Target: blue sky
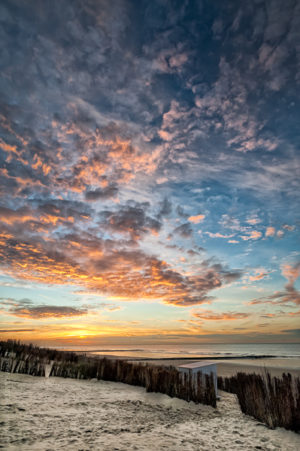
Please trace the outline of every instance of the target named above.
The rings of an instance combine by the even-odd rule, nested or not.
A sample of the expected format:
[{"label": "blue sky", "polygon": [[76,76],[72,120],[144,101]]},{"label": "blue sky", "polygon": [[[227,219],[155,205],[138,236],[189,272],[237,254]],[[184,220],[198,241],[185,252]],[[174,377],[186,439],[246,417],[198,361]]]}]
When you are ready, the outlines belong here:
[{"label": "blue sky", "polygon": [[0,129],[0,287],[1,337],[58,345],[70,343],[96,345],[104,339],[166,339],[219,341],[299,341],[299,179],[300,4],[290,0],[213,1],[94,1],[33,1],[3,0],[0,7],[1,34]]}]

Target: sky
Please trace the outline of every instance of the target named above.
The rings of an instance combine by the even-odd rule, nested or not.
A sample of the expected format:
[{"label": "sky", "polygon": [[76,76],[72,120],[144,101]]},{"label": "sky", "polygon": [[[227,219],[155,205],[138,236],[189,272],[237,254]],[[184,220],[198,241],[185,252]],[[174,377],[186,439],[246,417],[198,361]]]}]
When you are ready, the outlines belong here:
[{"label": "sky", "polygon": [[1,71],[0,94],[0,337],[55,346],[96,346],[106,343],[225,343],[300,342],[300,292],[299,201],[300,161],[299,153],[300,3],[293,0],[213,0],[26,0],[2,0],[0,6]]}]

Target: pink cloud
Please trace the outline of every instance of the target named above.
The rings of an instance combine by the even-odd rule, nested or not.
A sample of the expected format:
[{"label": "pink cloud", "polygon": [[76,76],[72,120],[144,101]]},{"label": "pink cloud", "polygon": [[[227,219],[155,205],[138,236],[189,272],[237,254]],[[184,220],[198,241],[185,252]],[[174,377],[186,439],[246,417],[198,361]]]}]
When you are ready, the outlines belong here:
[{"label": "pink cloud", "polygon": [[217,233],[206,232],[206,234],[208,234],[210,238],[230,238],[234,236],[234,234],[226,235],[222,234],[217,232]]},{"label": "pink cloud", "polygon": [[288,280],[288,284],[286,286],[287,289],[291,288],[299,277],[300,275],[300,263],[299,263],[294,266],[288,264],[282,265],[281,270],[282,268],[282,275]]},{"label": "pink cloud", "polygon": [[291,226],[287,224],[285,224],[281,227],[284,229],[288,231],[293,231],[295,230],[295,226]]},{"label": "pink cloud", "polygon": [[235,320],[248,318],[250,316],[248,313],[232,312],[217,313],[210,310],[204,310],[202,311],[197,311],[193,312],[192,316],[198,319],[217,321],[220,320]]},{"label": "pink cloud", "polygon": [[269,273],[267,272],[263,269],[259,270],[256,270],[256,274],[254,275],[249,277],[249,280],[252,281],[256,281],[261,280],[266,277]]},{"label": "pink cloud", "polygon": [[177,55],[172,56],[169,60],[169,63],[170,67],[179,67],[183,65],[188,59],[188,57],[186,53],[182,53]]},{"label": "pink cloud", "polygon": [[163,139],[165,141],[172,141],[172,140],[174,136],[174,134],[169,132],[165,130],[159,130],[159,132],[158,133],[162,140]]},{"label": "pink cloud", "polygon": [[251,240],[255,240],[259,239],[262,235],[262,233],[260,231],[254,230],[250,232],[248,236],[241,236],[241,238],[245,241]]},{"label": "pink cloud", "polygon": [[246,221],[248,224],[255,225],[261,222],[259,218],[251,218]]},{"label": "pink cloud", "polygon": [[270,226],[271,227],[267,227],[266,229],[265,236],[268,237],[274,236],[276,232],[275,228]]}]

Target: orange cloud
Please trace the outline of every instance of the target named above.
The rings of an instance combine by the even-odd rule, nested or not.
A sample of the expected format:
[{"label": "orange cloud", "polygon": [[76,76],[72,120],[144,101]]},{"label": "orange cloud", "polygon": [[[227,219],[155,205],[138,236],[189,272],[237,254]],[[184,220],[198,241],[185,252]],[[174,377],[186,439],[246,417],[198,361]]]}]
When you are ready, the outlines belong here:
[{"label": "orange cloud", "polygon": [[259,239],[262,235],[262,233],[260,231],[254,230],[250,232],[249,235],[245,236],[241,236],[241,238],[245,241],[247,241],[251,239],[251,240],[255,240]]},{"label": "orange cloud", "polygon": [[224,321],[222,320],[228,321],[248,318],[251,315],[247,313],[230,312],[224,313],[216,313],[210,310],[206,310],[202,311],[196,311],[192,313],[193,317],[204,320],[215,321]]},{"label": "orange cloud", "polygon": [[191,222],[195,224],[197,224],[201,222],[205,219],[205,215],[204,214],[200,214],[195,216],[191,216],[187,219]]},{"label": "orange cloud", "polygon": [[300,310],[293,312],[289,312],[288,315],[291,316],[300,316]]},{"label": "orange cloud", "polygon": [[10,225],[21,223],[34,222],[36,230],[39,226],[42,231],[44,225],[49,225],[56,226],[63,223],[74,223],[74,217],[70,215],[66,216],[61,215],[61,213],[59,209],[52,206],[51,210],[49,210],[49,213],[43,212],[38,211],[40,210],[33,210],[29,208],[24,207],[17,210],[13,210],[5,207],[0,207],[0,222]]},{"label": "orange cloud", "polygon": [[[101,242],[93,240],[85,242],[74,236],[73,241],[66,241],[59,246],[50,240],[46,242],[38,242],[12,241],[4,234],[0,234],[0,258],[7,263],[1,267],[5,273],[21,279],[53,284],[66,284],[79,285],[103,295],[116,297],[127,300],[146,299],[160,300],[166,303],[181,306],[200,304],[204,302],[210,302],[209,291],[238,278],[240,274],[224,270],[221,265],[215,265],[211,267],[204,262],[196,275],[188,275],[172,269],[167,263],[147,255],[140,251],[128,251],[122,250],[102,253]],[[74,241],[82,244],[78,247],[73,245]],[[99,252],[95,252],[95,245],[98,246]]]},{"label": "orange cloud", "polygon": [[16,148],[16,145],[12,146],[6,143],[1,139],[0,140],[0,148],[6,152],[8,153],[12,152],[10,153],[18,154],[18,152]]},{"label": "orange cloud", "polygon": [[261,222],[259,218],[251,218],[246,221],[248,224],[255,225]]},{"label": "orange cloud", "polygon": [[264,270],[256,270],[256,274],[252,276],[249,276],[249,280],[252,281],[256,281],[261,280],[267,276],[268,276],[269,273]]},{"label": "orange cloud", "polygon": [[267,227],[266,229],[265,236],[267,237],[274,236],[276,232],[275,228],[270,226],[271,227]]}]

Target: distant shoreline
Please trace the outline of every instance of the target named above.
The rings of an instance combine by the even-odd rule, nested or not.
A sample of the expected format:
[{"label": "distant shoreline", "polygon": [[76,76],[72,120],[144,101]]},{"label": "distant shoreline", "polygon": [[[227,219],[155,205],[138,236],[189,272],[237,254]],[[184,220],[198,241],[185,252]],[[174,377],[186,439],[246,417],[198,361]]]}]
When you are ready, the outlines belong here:
[{"label": "distant shoreline", "polygon": [[203,356],[190,356],[164,357],[138,357],[122,355],[106,354],[100,354],[104,350],[91,350],[86,351],[71,351],[79,355],[86,354],[91,354],[102,358],[105,357],[112,359],[121,359],[139,361],[167,361],[190,360],[235,360],[246,359],[244,360],[253,359],[300,359],[300,356],[287,356],[265,355],[229,356],[215,356],[211,355]]}]

